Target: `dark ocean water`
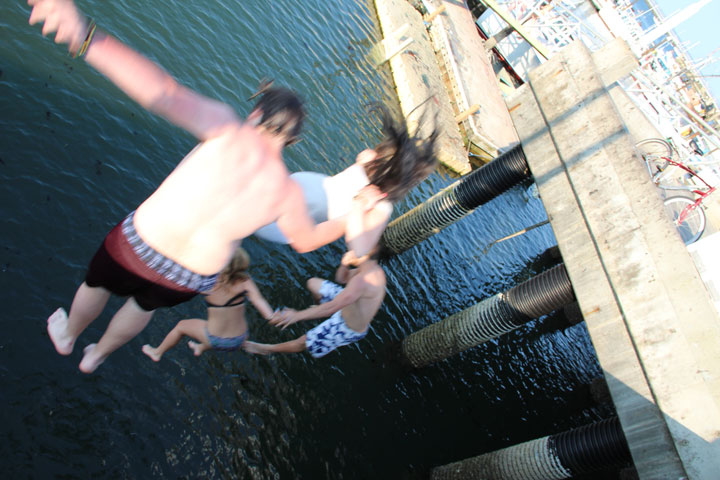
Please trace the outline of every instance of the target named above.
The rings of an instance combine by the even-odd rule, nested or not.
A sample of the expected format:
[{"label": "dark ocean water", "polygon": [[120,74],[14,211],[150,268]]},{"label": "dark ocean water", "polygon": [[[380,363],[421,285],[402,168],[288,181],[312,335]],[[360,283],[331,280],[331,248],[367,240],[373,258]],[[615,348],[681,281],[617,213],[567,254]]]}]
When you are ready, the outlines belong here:
[{"label": "dark ocean water", "polygon": [[[596,421],[612,414],[610,406],[593,404],[586,385],[601,373],[583,323],[569,328],[559,312],[463,354],[416,372],[403,371],[392,355],[393,347],[407,335],[553,266],[542,254],[556,242],[547,225],[483,251],[492,241],[547,218],[528,181],[518,186],[424,243],[384,263],[389,282],[386,300],[366,340],[317,360],[305,355],[262,357],[211,352],[196,360],[181,344],[156,365],[140,352],[142,343],[157,343],[179,319],[206,315],[199,300],[158,312],[146,331],[116,353],[91,377],[77,371],[83,346],[98,339],[120,300],[113,299],[105,313],[82,335],[71,357],[59,357],[45,332],[46,317],[59,306],[68,307],[89,260],[109,229],[147,197],[195,142],[191,136],[134,105],[108,81],[28,25],[29,6],[19,0],[0,3],[0,298],[2,302],[0,349],[0,469],[3,478],[294,478],[315,479],[420,478],[432,467]],[[303,141],[285,153],[290,169],[334,173],[351,164],[357,152],[375,143],[380,135],[376,119],[368,114],[367,104],[378,101],[399,112],[390,71],[375,68],[368,54],[381,37],[372,2],[350,0],[273,2],[256,0],[158,2],[86,0],[79,5],[105,29],[158,62],[182,82],[247,114],[250,97],[261,78],[269,77],[302,93],[310,113]],[[245,244],[253,259],[252,275],[272,305],[308,306],[311,300],[302,287],[309,276],[331,276],[343,250],[341,242],[301,256],[284,246],[248,239]],[[397,216],[455,180],[438,171],[395,207]],[[259,341],[284,341],[302,334],[302,326],[280,331],[266,324],[249,308],[252,336]]]}]

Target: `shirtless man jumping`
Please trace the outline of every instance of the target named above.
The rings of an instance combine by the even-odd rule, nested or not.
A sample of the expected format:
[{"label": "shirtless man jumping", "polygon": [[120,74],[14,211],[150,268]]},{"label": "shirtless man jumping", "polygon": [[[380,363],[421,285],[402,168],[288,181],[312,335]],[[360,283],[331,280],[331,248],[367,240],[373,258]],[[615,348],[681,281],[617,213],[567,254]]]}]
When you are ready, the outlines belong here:
[{"label": "shirtless man jumping", "polygon": [[[312,277],[307,282],[307,287],[318,304],[304,310],[298,311],[288,308],[276,313],[269,322],[283,328],[300,321],[331,317],[294,340],[277,344],[263,344],[250,341],[245,342],[244,347],[247,352],[258,354],[285,353],[297,353],[306,350],[315,358],[321,357],[342,346],[359,341],[366,336],[371,322],[382,304],[385,295],[386,279],[384,272],[377,262],[377,248],[372,253],[359,259],[355,258],[352,251],[345,255],[335,275],[336,282],[346,284],[345,288],[327,280]],[[357,266],[355,270],[350,270],[349,266]]]},{"label": "shirtless man jumping", "polygon": [[289,176],[281,155],[283,147],[298,139],[304,116],[302,103],[293,92],[283,89],[268,89],[260,98],[245,122],[228,105],[206,97],[179,84],[159,66],[99,29],[82,15],[71,0],[27,0],[32,9],[30,24],[43,22],[43,36],[56,31],[55,43],[67,43],[70,53],[80,56],[146,109],[165,118],[194,135],[201,143],[188,154],[150,197],[110,232],[90,263],[86,278],[75,294],[69,315],[61,308],[48,318],[48,333],[58,353],[69,356],[78,337],[102,312],[111,294],[130,297],[116,313],[99,341],[86,347],[79,369],[90,374],[114,351],[136,336],[146,326],[157,308],[173,306],[212,289],[218,273],[225,267],[241,240],[262,226],[275,221],[297,251],[307,252],[338,239],[344,232],[342,223],[330,221],[315,225],[307,213],[301,189]]}]

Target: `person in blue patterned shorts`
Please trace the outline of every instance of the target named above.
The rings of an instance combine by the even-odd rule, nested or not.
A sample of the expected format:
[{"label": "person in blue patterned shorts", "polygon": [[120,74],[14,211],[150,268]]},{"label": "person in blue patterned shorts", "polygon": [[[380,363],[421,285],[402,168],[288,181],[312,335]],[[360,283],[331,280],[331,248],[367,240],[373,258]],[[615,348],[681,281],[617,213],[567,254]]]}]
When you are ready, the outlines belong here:
[{"label": "person in blue patterned shorts", "polygon": [[307,288],[318,303],[307,309],[298,311],[287,307],[273,315],[269,322],[283,329],[300,321],[330,317],[303,335],[291,341],[275,344],[264,344],[248,341],[244,342],[244,349],[250,353],[260,354],[283,353],[297,353],[306,350],[315,358],[321,357],[342,346],[359,341],[366,336],[371,322],[381,305],[385,295],[386,277],[377,260],[377,248],[370,254],[357,259],[352,251],[344,255],[335,277],[336,282],[347,284],[344,288],[330,281],[314,277],[307,280]]}]

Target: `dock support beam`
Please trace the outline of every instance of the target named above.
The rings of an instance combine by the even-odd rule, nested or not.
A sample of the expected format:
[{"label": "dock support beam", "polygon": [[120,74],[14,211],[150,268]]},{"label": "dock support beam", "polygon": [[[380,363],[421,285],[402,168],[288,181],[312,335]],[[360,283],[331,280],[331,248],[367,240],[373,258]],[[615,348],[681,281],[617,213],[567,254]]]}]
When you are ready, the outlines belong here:
[{"label": "dock support beam", "polygon": [[465,176],[418,206],[391,222],[381,237],[382,250],[386,254],[396,254],[406,250],[426,239],[470,213],[476,208],[494,198],[529,176],[529,169],[521,146],[517,145],[491,162]]},{"label": "dock support beam", "polygon": [[467,309],[410,335],[404,339],[401,345],[401,353],[404,360],[414,367],[418,368],[459,353],[513,330],[533,319],[552,312],[574,301],[574,294],[565,267],[561,264],[514,287],[505,293],[501,293],[487,299]]},{"label": "dock support beam", "polygon": [[619,468],[629,463],[631,459],[619,420],[615,417],[558,434],[545,437],[433,469],[430,476],[431,480],[491,479],[514,480],[541,480],[564,479],[577,475],[603,470],[614,467]]}]

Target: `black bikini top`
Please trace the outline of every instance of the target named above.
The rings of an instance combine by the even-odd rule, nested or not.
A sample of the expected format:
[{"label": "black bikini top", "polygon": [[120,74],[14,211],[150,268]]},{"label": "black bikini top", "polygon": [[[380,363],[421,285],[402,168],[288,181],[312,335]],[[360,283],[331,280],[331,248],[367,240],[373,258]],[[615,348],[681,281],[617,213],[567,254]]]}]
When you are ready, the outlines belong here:
[{"label": "black bikini top", "polygon": [[205,298],[204,300],[208,308],[223,308],[232,307],[244,304],[246,299],[246,291],[242,291],[228,300],[224,305],[217,305],[210,302]]}]

